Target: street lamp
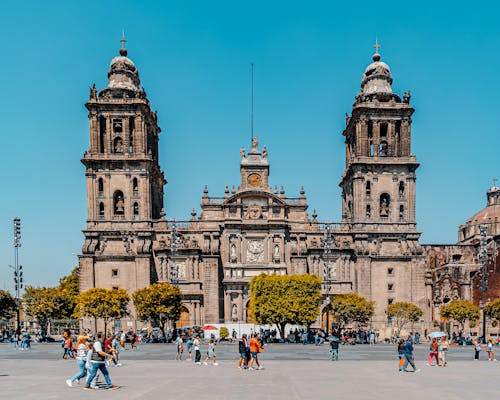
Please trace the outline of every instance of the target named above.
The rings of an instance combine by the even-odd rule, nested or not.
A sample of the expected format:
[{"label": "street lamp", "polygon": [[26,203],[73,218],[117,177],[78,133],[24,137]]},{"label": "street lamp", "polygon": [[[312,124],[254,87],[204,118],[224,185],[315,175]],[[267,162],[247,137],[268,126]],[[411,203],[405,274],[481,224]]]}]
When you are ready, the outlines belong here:
[{"label": "street lamp", "polygon": [[482,224],[479,225],[480,237],[480,243],[479,260],[481,264],[481,268],[479,272],[479,289],[481,293],[481,304],[483,305],[482,318],[483,316],[482,329],[482,340],[483,344],[486,344],[486,313],[484,312],[485,302],[485,295],[488,290],[489,278],[488,266],[488,262],[487,237],[487,225]]},{"label": "street lamp", "polygon": [[330,289],[332,281],[331,278],[331,270],[330,257],[332,244],[331,225],[326,223],[325,228],[324,256],[324,281],[326,292],[325,306],[326,312],[326,335],[328,338],[329,332],[329,310],[331,302],[330,293]]},{"label": "street lamp", "polygon": [[14,242],[14,249],[15,259],[14,266],[9,265],[14,271],[15,298],[16,299],[17,309],[16,315],[17,317],[17,323],[16,330],[19,335],[20,331],[20,291],[23,287],[23,274],[22,267],[19,263],[19,249],[21,246],[21,219],[17,217],[13,218]]}]

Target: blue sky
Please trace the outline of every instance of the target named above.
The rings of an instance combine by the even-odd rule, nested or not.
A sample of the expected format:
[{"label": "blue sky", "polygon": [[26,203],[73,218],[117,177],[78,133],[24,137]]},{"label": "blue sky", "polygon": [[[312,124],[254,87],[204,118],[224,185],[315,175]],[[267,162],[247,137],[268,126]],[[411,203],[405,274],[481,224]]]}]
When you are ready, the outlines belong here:
[{"label": "blue sky", "polygon": [[417,220],[423,243],[455,243],[458,225],[485,205],[485,194],[495,176],[500,178],[498,101],[500,60],[499,4],[482,2],[413,2],[387,1],[383,3],[357,1],[355,5],[326,1],[254,1],[250,2],[216,1],[119,1],[10,2],[2,5],[0,32],[2,95],[0,99],[2,143],[0,154],[3,189],[0,198],[0,288],[11,288],[12,275],[7,265],[13,263],[12,216],[21,216],[23,227],[21,258],[28,284],[53,285],[77,263],[75,255],[81,251],[86,215],[84,168],[79,161],[88,146],[88,120],[84,105],[92,81],[100,88],[106,86],[109,61],[117,54],[121,32],[124,28],[130,57],[135,62],[162,129],[159,158],[167,180],[165,203],[168,218],[187,219],[192,207],[198,209],[203,187],[207,183],[211,195],[222,195],[225,185],[239,183],[239,148],[249,146],[250,62],[255,62],[255,133],[269,149],[272,185],[284,185],[288,196],[296,195],[304,184],[311,211],[316,208],[321,220],[339,221],[341,216],[339,182],[344,166],[343,126],[359,87],[362,73],[371,60],[375,36],[381,44],[382,60],[390,65],[394,79],[393,89],[400,94],[411,88],[414,112],[412,149],[421,165],[417,173]]}]

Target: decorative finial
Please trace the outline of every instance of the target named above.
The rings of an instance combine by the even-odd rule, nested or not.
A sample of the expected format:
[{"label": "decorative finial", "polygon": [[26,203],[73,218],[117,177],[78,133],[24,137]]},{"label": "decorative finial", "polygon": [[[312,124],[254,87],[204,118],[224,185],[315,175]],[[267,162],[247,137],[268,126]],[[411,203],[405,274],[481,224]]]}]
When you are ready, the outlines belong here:
[{"label": "decorative finial", "polygon": [[229,185],[226,184],[225,187],[225,194],[229,194]]},{"label": "decorative finial", "polygon": [[304,187],[302,184],[300,191],[300,195],[305,195],[305,192]]},{"label": "decorative finial", "polygon": [[317,214],[316,209],[314,209],[312,215],[314,221],[318,220],[317,219]]},{"label": "decorative finial", "polygon": [[124,30],[122,30],[122,37],[120,41],[122,45],[122,46],[119,52],[121,56],[122,56],[126,57],[128,53],[127,52],[126,47],[125,49],[125,44],[127,41],[124,37]]},{"label": "decorative finial", "polygon": [[498,178],[493,178],[493,187],[496,188],[497,186],[496,187],[497,179]]},{"label": "decorative finial", "polygon": [[374,46],[374,47],[376,50],[376,51],[372,58],[374,62],[375,61],[379,61],[381,57],[380,58],[379,49],[381,47],[378,42],[378,38],[376,38],[376,42]]},{"label": "decorative finial", "polygon": [[203,192],[204,196],[208,196],[208,186],[206,185],[204,185],[204,188]]},{"label": "decorative finial", "polygon": [[192,208],[191,215],[192,219],[196,219],[195,218],[197,214],[194,208]]}]

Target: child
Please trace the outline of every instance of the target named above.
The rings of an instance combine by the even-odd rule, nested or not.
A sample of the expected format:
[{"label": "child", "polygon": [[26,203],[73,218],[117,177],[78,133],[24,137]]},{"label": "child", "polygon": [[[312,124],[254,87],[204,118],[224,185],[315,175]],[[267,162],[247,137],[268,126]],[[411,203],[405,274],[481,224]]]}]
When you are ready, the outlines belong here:
[{"label": "child", "polygon": [[330,343],[330,348],[329,353],[330,361],[338,361],[338,354],[339,346],[339,342],[335,340],[332,340]]},{"label": "child", "polygon": [[216,362],[215,347],[215,340],[212,338],[211,338],[208,346],[207,357],[205,360],[203,364],[206,365],[208,365],[208,361],[211,359],[213,363],[214,366],[216,366],[219,364]]}]

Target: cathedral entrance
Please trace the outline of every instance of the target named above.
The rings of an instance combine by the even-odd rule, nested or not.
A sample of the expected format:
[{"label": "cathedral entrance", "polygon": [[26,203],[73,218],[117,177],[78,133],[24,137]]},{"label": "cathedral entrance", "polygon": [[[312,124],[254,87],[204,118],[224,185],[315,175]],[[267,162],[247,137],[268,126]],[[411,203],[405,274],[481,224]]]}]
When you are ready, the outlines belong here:
[{"label": "cathedral entrance", "polygon": [[185,307],[183,306],[181,310],[181,313],[179,318],[176,323],[177,328],[180,328],[191,325],[190,324],[190,315],[189,310]]},{"label": "cathedral entrance", "polygon": [[[327,324],[327,307],[324,307],[322,311],[321,318],[321,328],[324,330],[326,330]],[[329,327],[328,331],[331,332],[332,330],[332,324],[334,321],[333,317],[333,313],[331,309],[330,309],[328,313],[328,321]]]}]

